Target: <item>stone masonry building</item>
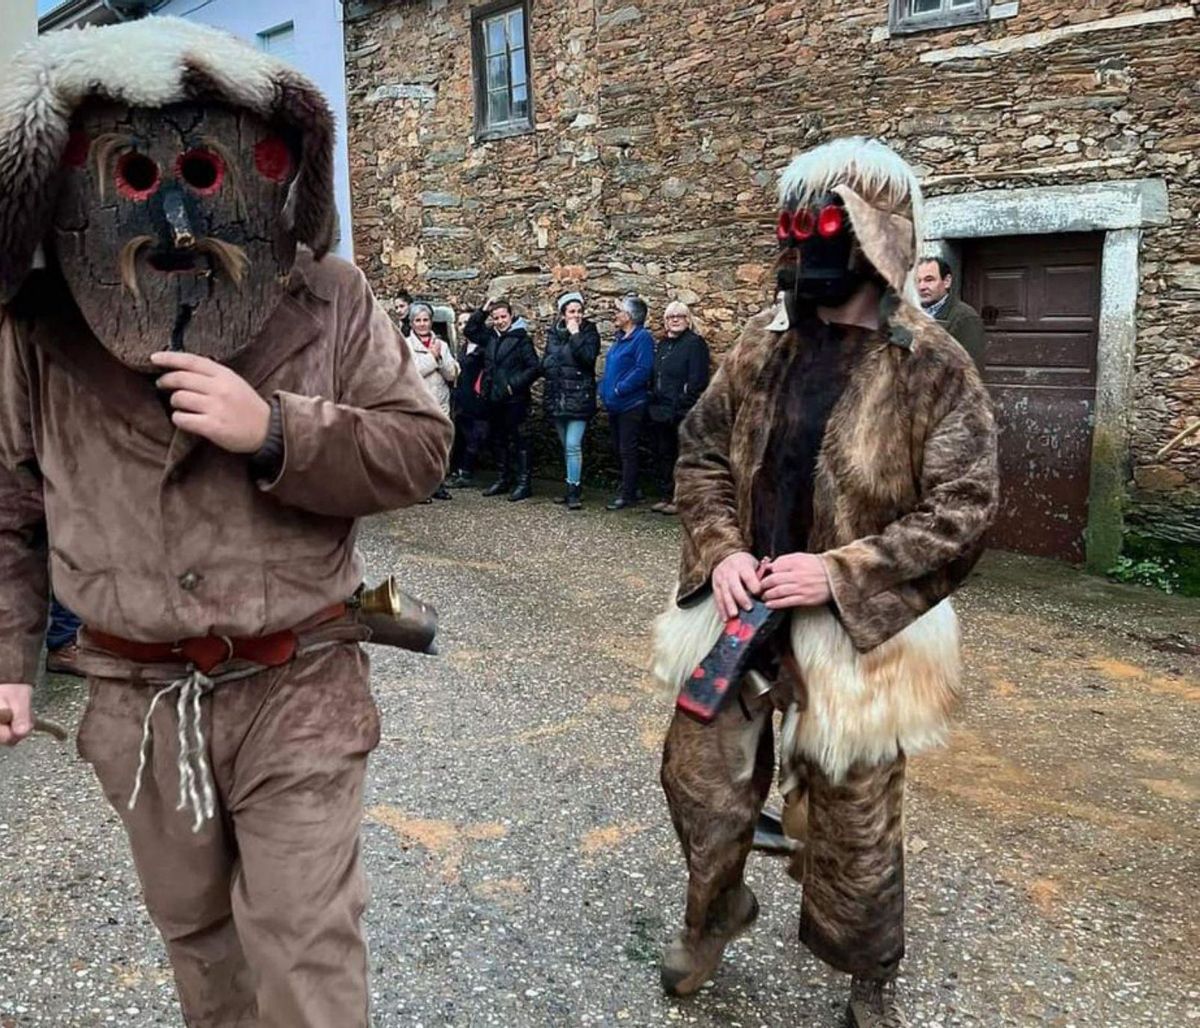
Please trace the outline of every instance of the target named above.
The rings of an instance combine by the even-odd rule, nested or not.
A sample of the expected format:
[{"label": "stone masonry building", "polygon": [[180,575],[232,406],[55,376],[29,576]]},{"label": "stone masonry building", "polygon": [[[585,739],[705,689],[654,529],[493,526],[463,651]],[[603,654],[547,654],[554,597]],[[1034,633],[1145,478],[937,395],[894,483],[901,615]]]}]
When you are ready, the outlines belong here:
[{"label": "stone masonry building", "polygon": [[604,320],[614,299],[634,290],[649,300],[655,321],[669,298],[687,301],[718,357],[746,318],[772,300],[776,174],[797,151],[837,135],[873,134],[893,145],[917,168],[926,189],[927,251],[943,253],[957,270],[956,283],[990,326],[986,373],[1001,420],[1006,504],[994,543],[1108,567],[1121,549],[1200,560],[1200,434],[1159,452],[1200,414],[1200,21],[1196,4],[1177,0],[756,0],[752,2],[628,0],[347,0],[346,53],[356,257],[383,299],[400,287],[464,307],[500,293],[514,300],[541,335],[560,290],[581,286]]}]

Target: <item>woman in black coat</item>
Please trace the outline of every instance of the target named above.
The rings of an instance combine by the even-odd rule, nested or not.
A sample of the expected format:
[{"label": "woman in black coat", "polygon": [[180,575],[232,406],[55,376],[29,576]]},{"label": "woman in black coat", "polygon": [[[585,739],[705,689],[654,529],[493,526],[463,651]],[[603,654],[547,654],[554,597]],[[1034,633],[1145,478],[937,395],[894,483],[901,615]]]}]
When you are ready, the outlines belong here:
[{"label": "woman in black coat", "polygon": [[545,413],[553,421],[564,450],[566,478],[566,493],[558,502],[565,503],[569,510],[581,508],[582,443],[588,420],[596,413],[596,363],[600,348],[600,335],[594,323],[584,318],[583,296],[577,292],[568,292],[558,300],[559,321],[548,331],[541,367],[545,379],[543,396]]},{"label": "woman in black coat", "polygon": [[647,410],[656,481],[661,498],[650,510],[670,515],[677,513],[673,498],[674,486],[674,468],[678,455],[678,427],[709,383],[710,357],[706,341],[692,329],[690,313],[685,304],[675,300],[667,306],[664,315],[665,333],[656,344],[655,361]]}]

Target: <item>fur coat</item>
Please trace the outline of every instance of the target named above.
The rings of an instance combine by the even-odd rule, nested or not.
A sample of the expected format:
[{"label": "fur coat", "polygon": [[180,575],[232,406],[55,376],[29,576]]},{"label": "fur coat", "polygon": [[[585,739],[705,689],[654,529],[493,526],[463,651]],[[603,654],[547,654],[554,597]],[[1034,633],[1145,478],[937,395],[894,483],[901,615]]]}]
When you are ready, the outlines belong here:
[{"label": "fur coat", "polygon": [[[794,730],[796,748],[837,778],[856,760],[879,761],[941,741],[958,691],[958,634],[953,612],[943,601],[961,584],[979,556],[998,503],[996,432],[990,402],[972,360],[944,329],[908,303],[901,303],[855,364],[828,420],[815,471],[811,548],[824,562],[834,599],[827,607],[798,609],[792,614],[791,639],[806,694],[798,704],[806,713]],[[799,342],[782,309],[754,317],[681,428],[675,494],[684,531],[677,599],[656,627],[656,675],[676,688],[714,642],[721,628],[708,587],[713,568],[730,553],[750,549],[754,482],[761,470],[782,381]]]}]

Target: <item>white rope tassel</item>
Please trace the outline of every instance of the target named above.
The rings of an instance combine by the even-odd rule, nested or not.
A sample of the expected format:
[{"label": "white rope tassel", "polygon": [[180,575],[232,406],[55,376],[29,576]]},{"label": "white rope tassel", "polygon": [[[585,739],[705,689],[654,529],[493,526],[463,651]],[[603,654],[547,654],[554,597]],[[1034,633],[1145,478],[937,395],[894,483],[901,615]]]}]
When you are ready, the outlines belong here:
[{"label": "white rope tassel", "polygon": [[157,692],[152,699],[144,719],[138,766],[133,789],[127,808],[132,811],[138,799],[151,743],[151,719],[159,700],[177,689],[179,801],[175,810],[182,811],[190,807],[194,813],[193,832],[198,834],[205,820],[211,820],[215,815],[215,792],[207,757],[201,717],[200,699],[214,684],[206,675],[193,669],[186,678],[178,679]]}]

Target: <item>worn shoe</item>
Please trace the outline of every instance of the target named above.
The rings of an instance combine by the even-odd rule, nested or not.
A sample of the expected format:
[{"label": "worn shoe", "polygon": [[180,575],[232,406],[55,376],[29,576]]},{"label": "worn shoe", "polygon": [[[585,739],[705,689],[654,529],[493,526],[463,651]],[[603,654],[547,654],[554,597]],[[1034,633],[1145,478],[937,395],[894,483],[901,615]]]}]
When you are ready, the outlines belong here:
[{"label": "worn shoe", "polygon": [[715,971],[728,944],[752,925],[759,913],[759,905],[752,891],[743,883],[714,901],[709,918],[710,928],[698,942],[688,945],[682,932],[665,950],[661,968],[661,986],[668,995],[687,996],[699,990]]},{"label": "worn shoe", "polygon": [[445,484],[443,484],[432,495],[432,499],[443,500],[451,500],[452,496]]},{"label": "worn shoe", "polygon": [[499,479],[490,486],[482,491],[482,496],[489,497],[497,496],[510,491],[513,487],[512,481],[502,478]]},{"label": "worn shoe", "polygon": [[576,485],[569,485],[567,494],[565,498],[565,503],[568,510],[573,511],[582,509],[582,488],[580,483]]},{"label": "worn shoe", "polygon": [[896,1001],[894,979],[885,980],[854,977],[851,983],[851,993],[845,1020],[846,1028],[909,1028],[909,1023]]},{"label": "worn shoe", "polygon": [[452,475],[446,484],[449,489],[470,488],[475,485],[474,478],[470,473],[460,469]]},{"label": "worn shoe", "polygon": [[69,675],[79,677],[85,677],[84,672],[78,667],[78,646],[72,642],[54,650],[48,651],[45,662],[46,670],[51,673]]},{"label": "worn shoe", "polygon": [[673,516],[678,514],[678,506],[672,502],[667,502],[662,508],[661,513],[667,516]]},{"label": "worn shoe", "polygon": [[617,511],[637,505],[638,500],[629,500],[623,497],[618,497],[606,504],[606,510],[613,511]]},{"label": "worn shoe", "polygon": [[667,506],[667,501],[661,500],[652,505],[650,509],[652,513],[664,513]]}]

